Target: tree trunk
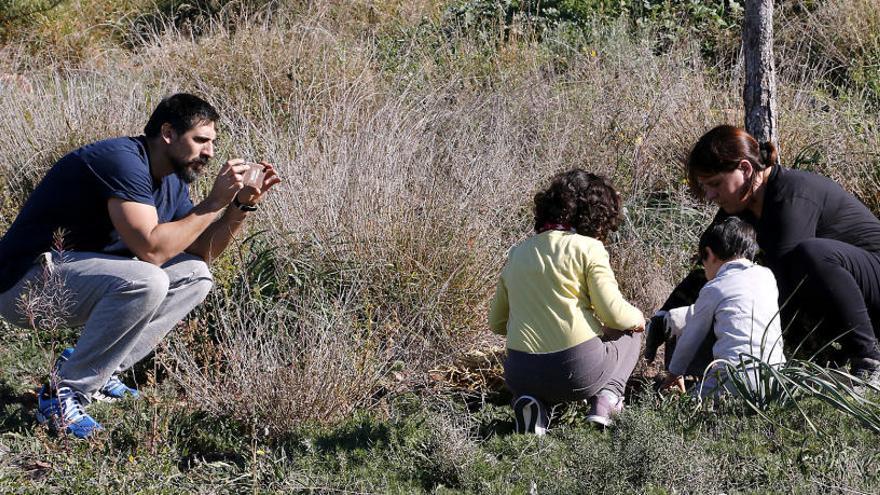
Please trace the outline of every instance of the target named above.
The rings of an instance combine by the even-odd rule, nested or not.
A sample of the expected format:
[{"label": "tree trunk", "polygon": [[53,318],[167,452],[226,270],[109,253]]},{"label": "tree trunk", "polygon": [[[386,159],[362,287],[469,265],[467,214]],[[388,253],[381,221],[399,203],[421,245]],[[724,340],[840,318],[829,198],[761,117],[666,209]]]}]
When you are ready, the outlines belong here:
[{"label": "tree trunk", "polygon": [[743,45],[746,77],[744,90],[745,120],[746,129],[759,143],[772,142],[778,149],[778,134],[776,116],[776,96],[775,65],[773,55],[773,0],[745,0],[745,17],[743,31]]}]

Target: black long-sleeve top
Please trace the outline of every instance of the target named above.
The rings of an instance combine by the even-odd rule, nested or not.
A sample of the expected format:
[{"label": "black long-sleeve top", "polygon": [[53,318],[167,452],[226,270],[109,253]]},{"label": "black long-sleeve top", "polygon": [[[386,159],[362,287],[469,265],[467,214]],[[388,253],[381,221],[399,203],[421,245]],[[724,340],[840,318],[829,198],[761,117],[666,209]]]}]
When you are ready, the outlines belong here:
[{"label": "black long-sleeve top", "polygon": [[[748,210],[736,215],[756,228],[758,242],[766,262],[775,273],[779,269],[779,261],[804,240],[812,238],[834,239],[880,255],[880,221],[864,204],[834,181],[826,177],[809,172],[774,166],[768,178],[760,220]],[[715,220],[731,216],[720,210]]]}]

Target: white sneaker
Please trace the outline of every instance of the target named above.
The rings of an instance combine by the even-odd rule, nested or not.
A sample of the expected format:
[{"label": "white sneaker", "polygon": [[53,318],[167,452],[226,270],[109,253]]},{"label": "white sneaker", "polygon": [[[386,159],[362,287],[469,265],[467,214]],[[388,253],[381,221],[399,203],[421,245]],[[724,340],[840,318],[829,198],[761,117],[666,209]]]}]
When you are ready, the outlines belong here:
[{"label": "white sneaker", "polygon": [[524,395],[517,398],[513,405],[516,423],[516,432],[521,434],[530,433],[540,436],[545,435],[549,424],[549,418],[546,407],[537,399],[531,396]]}]

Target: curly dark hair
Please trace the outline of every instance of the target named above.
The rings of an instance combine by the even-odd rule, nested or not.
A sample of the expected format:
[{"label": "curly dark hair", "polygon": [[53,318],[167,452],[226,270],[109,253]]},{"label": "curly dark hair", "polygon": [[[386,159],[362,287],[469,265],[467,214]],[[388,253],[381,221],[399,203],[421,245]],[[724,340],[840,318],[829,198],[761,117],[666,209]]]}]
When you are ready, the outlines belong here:
[{"label": "curly dark hair", "polygon": [[592,237],[604,242],[610,233],[616,231],[620,223],[621,205],[620,197],[609,181],[603,177],[578,168],[555,175],[546,189],[536,194],[534,200],[535,231],[540,231],[544,225],[556,223],[573,227],[578,234]]}]

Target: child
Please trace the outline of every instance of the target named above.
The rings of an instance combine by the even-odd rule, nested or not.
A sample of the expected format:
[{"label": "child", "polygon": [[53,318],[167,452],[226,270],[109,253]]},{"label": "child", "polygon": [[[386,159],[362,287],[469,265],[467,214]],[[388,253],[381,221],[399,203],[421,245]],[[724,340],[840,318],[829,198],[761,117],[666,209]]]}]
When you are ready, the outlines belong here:
[{"label": "child", "polygon": [[[645,322],[642,313],[624,299],[619,291],[603,242],[619,225],[620,199],[613,187],[603,178],[579,168],[555,175],[547,189],[537,194],[534,200],[535,234],[511,249],[490,307],[489,324],[494,332],[507,335],[508,354],[504,364],[506,384],[513,393],[517,432],[543,434],[548,424],[547,406],[562,402],[589,399],[591,408],[588,420],[608,426],[612,414],[622,411],[624,387],[638,359],[641,337]],[[630,332],[618,332],[606,341],[600,340],[604,327]]]},{"label": "child", "polygon": [[[676,388],[684,392],[683,377],[691,362],[699,358],[699,349],[711,331],[716,339],[711,351],[714,359],[722,359],[739,366],[743,355],[746,362],[749,355],[771,365],[784,363],[778,304],[778,292],[775,278],[769,269],[752,263],[757,250],[754,230],[750,225],[735,217],[729,217],[710,226],[700,238],[699,250],[708,283],[701,289],[695,304],[670,310],[665,319],[668,332],[678,339],[668,367],[669,374],[663,388]],[[720,363],[714,366],[702,386],[702,395],[718,394],[735,389],[726,381],[725,366]],[[753,367],[746,365],[745,373],[751,387],[757,387]]]}]

